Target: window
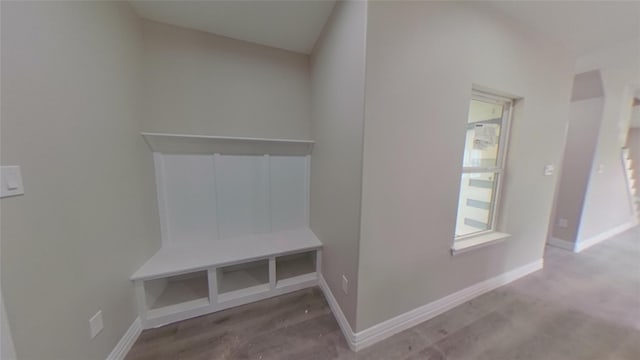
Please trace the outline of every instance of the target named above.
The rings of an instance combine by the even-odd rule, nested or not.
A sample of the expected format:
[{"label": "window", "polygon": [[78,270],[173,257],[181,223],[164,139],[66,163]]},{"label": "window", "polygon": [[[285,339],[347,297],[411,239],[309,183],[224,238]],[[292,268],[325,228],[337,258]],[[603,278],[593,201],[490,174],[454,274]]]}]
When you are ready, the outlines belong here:
[{"label": "window", "polygon": [[[509,124],[513,100],[483,92],[473,91],[468,116],[464,154],[462,165],[461,183],[455,232],[454,250],[470,246],[474,246],[496,240],[496,222],[502,181],[505,171],[504,166],[509,129]],[[477,241],[483,235],[487,235],[484,240]]]}]

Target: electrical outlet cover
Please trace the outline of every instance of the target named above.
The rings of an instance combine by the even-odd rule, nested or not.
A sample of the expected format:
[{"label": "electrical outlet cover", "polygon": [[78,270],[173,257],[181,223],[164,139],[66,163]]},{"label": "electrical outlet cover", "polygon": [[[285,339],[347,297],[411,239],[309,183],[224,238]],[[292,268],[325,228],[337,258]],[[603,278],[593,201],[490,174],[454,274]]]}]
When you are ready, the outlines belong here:
[{"label": "electrical outlet cover", "polygon": [[344,294],[348,294],[348,280],[345,275],[342,275],[342,289],[344,293]]},{"label": "electrical outlet cover", "polygon": [[24,190],[22,180],[21,171],[19,166],[0,166],[0,198],[15,196],[24,194]]},{"label": "electrical outlet cover", "polygon": [[92,340],[94,338],[102,331],[103,327],[103,319],[101,310],[94,315],[94,316],[90,318],[89,322],[90,326],[90,336]]},{"label": "electrical outlet cover", "polygon": [[563,218],[559,218],[557,223],[558,227],[563,228],[567,228],[568,226],[568,219]]}]

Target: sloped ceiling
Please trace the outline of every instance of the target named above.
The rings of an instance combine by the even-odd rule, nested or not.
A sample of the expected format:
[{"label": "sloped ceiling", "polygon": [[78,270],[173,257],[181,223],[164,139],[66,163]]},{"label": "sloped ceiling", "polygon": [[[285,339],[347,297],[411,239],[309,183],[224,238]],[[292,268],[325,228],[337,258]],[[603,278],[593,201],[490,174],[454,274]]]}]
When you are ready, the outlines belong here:
[{"label": "sloped ceiling", "polygon": [[334,0],[298,0],[292,1],[270,0],[234,1],[226,0],[204,1],[138,1],[131,2],[135,10],[141,17],[156,21],[212,33],[236,39],[306,54],[310,53],[324,26],[335,4]]}]

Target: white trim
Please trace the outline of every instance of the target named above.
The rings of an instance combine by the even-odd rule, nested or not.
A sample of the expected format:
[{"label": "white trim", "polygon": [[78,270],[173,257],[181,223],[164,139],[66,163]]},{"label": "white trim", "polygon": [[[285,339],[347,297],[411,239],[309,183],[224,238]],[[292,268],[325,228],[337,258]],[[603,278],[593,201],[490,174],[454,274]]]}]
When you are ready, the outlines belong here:
[{"label": "white trim", "polygon": [[220,208],[220,200],[219,202],[221,192],[219,182],[220,182],[220,178],[218,173],[220,172],[220,153],[214,153],[212,158],[213,176],[213,186],[214,204],[213,208],[215,215],[213,221],[215,222],[216,230],[216,240],[221,238],[220,227],[221,229],[219,216],[222,212]]},{"label": "white trim", "polygon": [[124,360],[124,359],[138,338],[142,331],[142,322],[140,317],[137,317],[133,322],[129,328],[125,333],[109,355],[107,356],[106,360]]},{"label": "white trim", "polygon": [[491,231],[490,232],[481,234],[475,236],[471,236],[455,241],[451,249],[451,255],[453,256],[470,251],[484,247],[504,241],[512,235],[504,233]]},{"label": "white trim", "polygon": [[337,303],[323,277],[319,275],[319,284],[324,293],[328,303],[345,337],[350,348],[354,351],[359,351],[391,336],[437,316],[483,294],[505,285],[543,268],[543,258],[458,291],[442,298],[358,332],[354,333]]},{"label": "white trim", "polygon": [[160,222],[161,238],[161,244],[165,246],[169,245],[171,240],[168,218],[168,205],[166,200],[167,196],[165,183],[164,180],[164,159],[161,153],[154,152],[153,155],[155,178],[157,202]]},{"label": "white trim", "polygon": [[548,241],[547,239],[547,244],[552,246],[555,247],[574,252],[575,250],[575,243],[570,241],[565,240],[553,237],[549,237]]},{"label": "white trim", "polygon": [[306,154],[305,167],[305,203],[304,212],[305,225],[310,228],[310,189],[311,167],[311,156]]},{"label": "white trim", "polygon": [[267,229],[260,229],[264,232],[269,232],[269,233],[273,231],[273,212],[271,186],[271,156],[268,154],[263,154],[261,161],[261,169],[262,183],[264,194],[263,205],[266,210],[266,224],[263,223],[263,226],[267,225]]},{"label": "white trim", "polygon": [[316,142],[312,140],[286,139],[274,138],[264,138],[242,137],[220,136],[195,135],[189,134],[162,133],[150,132],[142,132],[141,135],[147,140],[155,138],[180,138],[199,139],[218,140],[241,141],[253,141],[276,142],[301,143],[304,144],[313,144]]},{"label": "white trim", "polygon": [[618,226],[594,236],[586,239],[577,241],[574,252],[578,253],[590,247],[608,239],[612,237],[628,230],[639,224],[636,221],[632,220],[628,222]]},{"label": "white trim", "polygon": [[355,334],[350,325],[328,285],[321,272],[319,274],[318,280],[320,289],[322,290],[332,312],[351,350],[357,351],[355,339]]},{"label": "white trim", "polygon": [[314,144],[314,140],[282,139],[256,138],[242,137],[211,136],[143,132],[141,134],[147,144],[153,152],[180,154],[212,154],[217,153],[243,155],[262,155],[266,154],[277,155],[306,155],[311,153]]}]

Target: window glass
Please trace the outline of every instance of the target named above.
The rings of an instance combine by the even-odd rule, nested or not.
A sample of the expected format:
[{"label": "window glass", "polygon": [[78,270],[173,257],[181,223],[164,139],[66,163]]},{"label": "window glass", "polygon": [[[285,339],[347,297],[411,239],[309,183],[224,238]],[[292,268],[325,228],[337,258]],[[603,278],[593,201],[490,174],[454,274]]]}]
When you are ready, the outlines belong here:
[{"label": "window glass", "polygon": [[496,173],[463,173],[461,179],[460,194],[458,208],[457,223],[455,233],[456,237],[465,236],[491,229],[491,219],[494,197],[498,174]]},{"label": "window glass", "polygon": [[468,119],[464,156],[463,167],[481,167],[486,168],[498,166],[499,143],[503,111],[503,105],[477,100],[471,100]]},{"label": "window glass", "polygon": [[503,163],[504,151],[501,147],[506,143],[503,133],[507,130],[512,100],[489,94],[474,91],[469,107],[465,138],[465,142],[458,208],[455,232],[455,239],[466,238],[475,234],[495,230],[496,209],[500,191],[500,180],[504,175]]}]

